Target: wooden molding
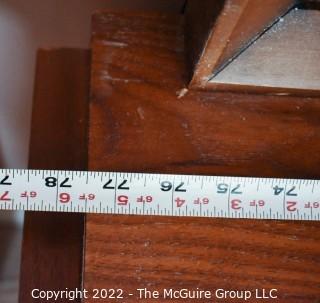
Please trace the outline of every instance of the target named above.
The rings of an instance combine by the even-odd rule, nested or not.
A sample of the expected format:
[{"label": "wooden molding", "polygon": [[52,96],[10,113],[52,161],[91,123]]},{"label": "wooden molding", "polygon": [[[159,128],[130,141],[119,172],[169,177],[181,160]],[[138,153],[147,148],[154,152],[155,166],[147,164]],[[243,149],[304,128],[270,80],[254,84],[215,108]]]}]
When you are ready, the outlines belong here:
[{"label": "wooden molding", "polygon": [[212,75],[222,69],[226,63],[247,46],[284,14],[298,2],[295,0],[229,0],[224,1],[202,0],[200,5],[199,1],[195,0],[189,0],[186,13],[186,42],[188,53],[188,59],[191,63],[191,77],[190,88],[204,88]]},{"label": "wooden molding", "polygon": [[319,66],[320,56],[320,37],[319,33],[320,23],[320,10],[306,9],[297,9],[292,10],[256,41],[256,42],[243,52],[209,81],[206,85],[206,89],[220,89],[224,86],[227,89],[233,90],[236,89],[244,91],[261,90],[266,93],[283,94],[293,95],[291,94],[309,95],[316,94],[320,95],[320,70]]}]

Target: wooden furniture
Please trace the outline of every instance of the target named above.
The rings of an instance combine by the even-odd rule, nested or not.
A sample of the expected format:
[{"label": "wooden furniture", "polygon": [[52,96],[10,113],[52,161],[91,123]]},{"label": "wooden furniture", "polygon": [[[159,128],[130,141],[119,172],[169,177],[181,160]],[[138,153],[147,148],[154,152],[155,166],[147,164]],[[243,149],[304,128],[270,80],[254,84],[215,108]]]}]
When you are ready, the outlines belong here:
[{"label": "wooden furniture", "polygon": [[248,47],[294,6],[298,2],[294,0],[237,0],[217,1],[205,0],[201,6],[197,0],[190,0],[187,7],[187,17],[186,38],[189,61],[192,65],[192,78],[190,86],[196,88],[203,88],[208,85],[208,81],[213,75],[217,74],[234,59],[237,55]]},{"label": "wooden furniture", "polygon": [[[53,49],[51,50],[40,50],[37,55],[37,64],[31,138],[29,167],[36,169],[71,169],[78,170],[87,168],[87,134],[90,58],[89,50],[69,49]],[[74,289],[81,286],[82,278],[84,215],[80,214],[42,213],[30,213],[25,214],[24,234],[22,252],[20,287],[20,302],[34,302],[31,296],[31,291],[35,288],[49,290],[64,290],[65,288]]]},{"label": "wooden furniture", "polygon": [[207,0],[201,5],[195,0],[189,0],[186,15],[186,40],[188,61],[191,71],[189,87],[193,89],[218,90],[271,94],[294,95],[319,95],[320,83],[320,71],[318,67],[320,47],[319,41],[320,7],[318,1],[272,0],[267,1],[245,0],[213,1]]},{"label": "wooden furniture", "polygon": [[[99,12],[93,16],[90,109],[88,119],[89,133],[87,167],[91,170],[106,170],[250,176],[312,178],[319,178],[320,148],[320,97],[288,96],[208,91],[188,89],[189,72],[184,44],[184,15]],[[83,235],[81,215],[75,218],[78,222],[72,236],[56,228],[45,215],[35,214],[42,223],[52,226],[40,232],[31,222],[36,222],[30,214],[26,225],[21,287],[21,302],[31,302],[26,292],[44,276],[47,282],[43,286],[58,288],[82,286],[87,289],[98,288],[123,288],[126,293],[133,292],[136,296],[126,297],[126,302],[137,301],[135,289],[141,287],[157,290],[164,288],[238,289],[277,288],[278,302],[315,302],[320,299],[320,264],[319,222],[285,222],[281,221],[146,217],[134,216],[87,215]],[[38,254],[31,260],[27,242],[40,239],[37,249],[43,248],[62,262],[53,264],[47,260],[45,265]],[[87,166],[82,157],[79,163],[62,163],[65,168],[79,168]],[[84,266],[79,269],[80,245],[84,235]],[[36,269],[31,283],[25,281],[31,262]],[[74,217],[65,214],[64,223]],[[78,121],[79,116],[75,115],[72,121]],[[51,239],[52,233],[61,235]],[[63,280],[49,279],[60,276]],[[84,302],[96,302],[91,298]],[[75,108],[80,104],[71,102]],[[69,150],[76,146],[74,141]]]},{"label": "wooden furniture", "polygon": [[[295,177],[319,177],[318,164],[319,135],[320,126],[316,118],[320,112],[320,100],[296,97],[254,95],[193,91],[179,94],[187,84],[187,71],[184,59],[182,18],[159,15],[141,15],[100,13],[93,18],[92,67],[92,97],[90,105],[89,148],[89,169],[128,171],[155,171],[160,172]],[[106,285],[131,290],[147,284],[152,289],[191,287],[235,289],[278,288],[281,302],[311,302],[320,296],[317,286],[319,282],[318,257],[320,246],[317,242],[319,223],[201,219],[187,218],[158,218],[88,215],[86,223],[86,250],[84,270],[84,284],[86,288],[100,288]],[[125,35],[117,29],[119,24],[124,28],[131,28]],[[305,154],[306,149],[314,152],[312,157]],[[127,301],[134,302],[137,298],[132,298]]]},{"label": "wooden furniture", "polygon": [[320,10],[304,9],[293,9],[288,13],[268,31],[264,34],[222,70],[217,74],[211,78],[207,84],[211,89],[223,87],[240,91],[244,89],[253,89],[275,94],[300,94],[303,96],[314,94],[319,96],[320,82],[320,70],[319,66],[320,54],[320,34],[318,30],[320,26]]}]

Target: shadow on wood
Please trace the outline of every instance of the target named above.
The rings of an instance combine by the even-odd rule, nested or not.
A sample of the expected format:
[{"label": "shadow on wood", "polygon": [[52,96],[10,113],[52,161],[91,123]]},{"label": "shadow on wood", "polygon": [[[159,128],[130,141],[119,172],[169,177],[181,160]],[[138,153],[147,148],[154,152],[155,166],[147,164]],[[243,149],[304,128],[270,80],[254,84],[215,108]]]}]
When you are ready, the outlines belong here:
[{"label": "shadow on wood", "polygon": [[[29,168],[38,169],[58,169],[85,170],[87,166],[87,127],[90,67],[90,54],[89,50],[71,49],[51,49],[38,51],[31,133]],[[50,290],[59,290],[81,288],[82,282],[82,267],[84,228],[84,214],[46,213],[30,213],[25,214],[25,221],[21,268],[20,303],[34,302],[30,295],[30,291],[34,288]]]}]

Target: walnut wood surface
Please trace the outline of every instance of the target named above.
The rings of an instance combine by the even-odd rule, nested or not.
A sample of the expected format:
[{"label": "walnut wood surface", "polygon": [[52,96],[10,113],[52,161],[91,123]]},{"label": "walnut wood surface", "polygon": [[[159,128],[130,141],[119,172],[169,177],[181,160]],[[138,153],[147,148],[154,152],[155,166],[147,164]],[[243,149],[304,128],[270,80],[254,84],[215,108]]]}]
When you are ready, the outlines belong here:
[{"label": "walnut wood surface", "polygon": [[[145,14],[118,14],[105,12],[96,14],[93,19],[93,49],[89,141],[89,170],[104,170],[258,176],[301,177],[319,177],[320,151],[320,98],[311,98],[188,91],[183,32],[183,19],[177,16]],[[272,302],[317,302],[320,298],[320,234],[318,222],[296,222],[214,219],[87,215],[86,233],[84,285],[85,289],[100,288],[122,288],[128,293],[139,287],[146,287],[159,290],[165,287],[173,288],[232,289],[277,288],[279,299]],[[127,298],[126,302],[136,302],[135,296]],[[97,302],[89,299],[85,302]]]},{"label": "walnut wood surface", "polygon": [[[37,61],[30,147],[29,167],[35,169],[64,169],[83,170],[87,168],[87,134],[90,63],[90,54],[89,50],[71,49],[52,49],[50,50],[39,50],[37,57]],[[84,224],[84,215],[80,214],[45,213],[37,213],[27,212],[25,218],[21,268],[20,291],[19,303],[35,302],[31,295],[31,290],[35,288],[47,290],[81,289],[82,277],[82,272]],[[63,299],[57,302],[65,302]]]},{"label": "walnut wood surface", "polygon": [[292,7],[298,2],[294,0],[233,0],[221,1],[203,0],[199,6],[199,1],[195,0],[189,0],[187,8],[187,24],[186,31],[188,46],[188,53],[193,65],[193,73],[190,87],[205,87],[210,77],[218,72],[233,59],[233,57],[250,44],[265,30]]}]

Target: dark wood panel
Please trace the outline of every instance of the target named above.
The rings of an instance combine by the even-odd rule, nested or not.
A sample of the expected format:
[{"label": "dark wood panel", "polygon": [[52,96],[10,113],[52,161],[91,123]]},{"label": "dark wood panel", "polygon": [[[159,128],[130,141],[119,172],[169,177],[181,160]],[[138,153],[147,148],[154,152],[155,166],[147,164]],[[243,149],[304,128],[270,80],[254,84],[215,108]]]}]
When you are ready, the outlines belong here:
[{"label": "dark wood panel", "polygon": [[[31,133],[29,167],[35,169],[65,169],[82,170],[87,168],[87,133],[88,111],[90,64],[90,54],[89,50],[71,49],[53,49],[49,50],[39,50],[37,57],[37,63]],[[84,214],[38,213],[27,212],[25,218],[21,268],[20,293],[20,303],[34,302],[30,294],[32,289],[59,290],[82,288],[82,268],[84,225]]]},{"label": "dark wood panel", "polygon": [[[184,58],[183,19],[177,16],[146,14],[111,14],[106,13],[95,14],[93,22],[92,98],[90,108],[89,153],[89,169],[104,170],[258,176],[299,177],[319,177],[320,151],[320,98],[257,95],[192,91],[186,89],[188,76]],[[194,287],[214,289],[219,288],[231,289],[278,288],[278,302],[314,302],[320,299],[319,222],[300,222],[229,220],[208,219],[88,215],[86,225],[85,288],[122,288],[127,292],[133,292],[138,287],[148,287],[159,290],[165,287],[180,289]],[[125,302],[134,302],[137,298],[129,297]]]},{"label": "dark wood panel", "polygon": [[205,87],[210,77],[214,74],[218,73],[227,64],[240,52],[249,45],[262,33],[279,18],[298,2],[294,0],[238,0],[216,1],[209,0],[201,1],[201,5],[198,0],[188,0],[187,13],[186,42],[191,41],[188,45],[188,51],[189,59],[192,63],[192,78],[190,86],[201,88]]}]

